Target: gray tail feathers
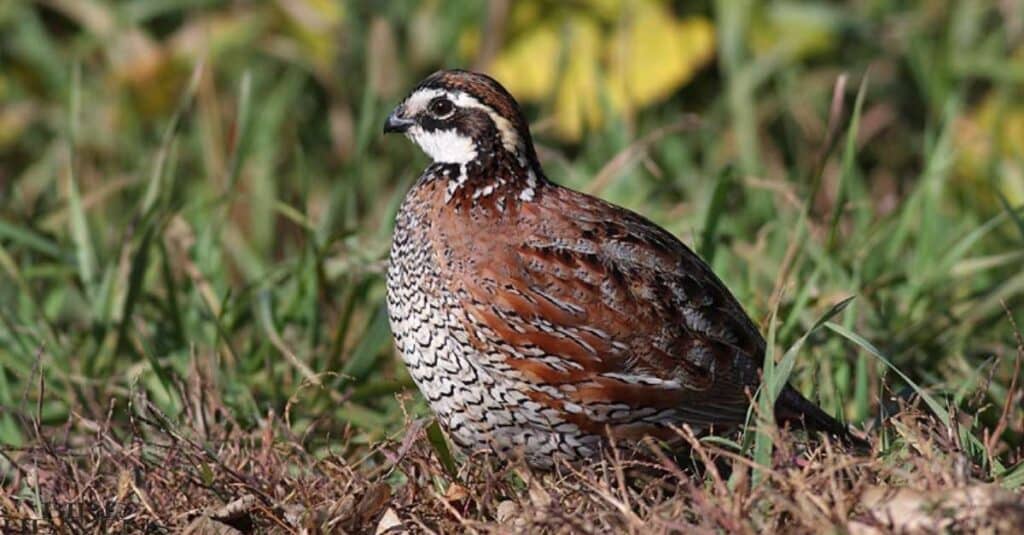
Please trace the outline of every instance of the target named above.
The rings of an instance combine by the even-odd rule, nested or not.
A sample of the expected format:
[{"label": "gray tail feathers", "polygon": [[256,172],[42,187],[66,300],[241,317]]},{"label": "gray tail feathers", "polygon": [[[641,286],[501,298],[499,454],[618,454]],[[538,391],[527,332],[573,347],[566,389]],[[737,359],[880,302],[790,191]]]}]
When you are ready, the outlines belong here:
[{"label": "gray tail feathers", "polygon": [[847,426],[826,413],[820,408],[791,387],[787,385],[781,393],[776,403],[775,412],[776,421],[780,425],[787,425],[812,431],[823,432],[836,438],[848,445],[860,449],[866,449],[870,447],[868,442],[851,434]]}]

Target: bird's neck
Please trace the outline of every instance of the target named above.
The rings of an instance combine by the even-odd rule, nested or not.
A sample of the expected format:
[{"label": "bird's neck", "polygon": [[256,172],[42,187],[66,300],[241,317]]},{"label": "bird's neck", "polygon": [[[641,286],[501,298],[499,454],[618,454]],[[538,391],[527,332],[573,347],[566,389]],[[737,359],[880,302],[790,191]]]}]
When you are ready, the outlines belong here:
[{"label": "bird's neck", "polygon": [[509,204],[533,201],[547,181],[532,151],[518,154],[507,151],[499,143],[492,146],[478,146],[475,158],[465,163],[434,162],[424,174],[432,179],[444,181],[447,192],[445,199],[447,204],[455,205],[456,209],[478,207],[493,207],[502,212]]}]

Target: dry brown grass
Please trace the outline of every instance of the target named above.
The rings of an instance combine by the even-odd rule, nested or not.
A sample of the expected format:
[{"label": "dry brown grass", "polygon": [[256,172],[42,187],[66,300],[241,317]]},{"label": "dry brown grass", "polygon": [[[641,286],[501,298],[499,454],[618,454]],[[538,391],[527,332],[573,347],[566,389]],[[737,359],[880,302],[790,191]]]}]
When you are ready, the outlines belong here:
[{"label": "dry brown grass", "polygon": [[[678,462],[661,455],[629,460],[612,453],[585,466],[562,466],[553,473],[535,473],[522,466],[472,458],[461,463],[459,473],[448,475],[425,436],[423,421],[410,422],[403,437],[366,447],[324,448],[293,434],[283,420],[270,416],[258,432],[240,432],[216,401],[207,400],[173,424],[145,399],[136,396],[128,406],[132,418],[123,425],[77,419],[63,429],[39,430],[35,446],[6,452],[4,458],[15,467],[0,499],[0,531],[14,532],[105,533],[117,532],[266,533],[374,532],[387,529],[429,532],[666,533],[672,532],[787,533],[990,532],[1012,533],[1024,525],[1024,496],[993,484],[986,469],[964,454],[956,432],[912,406],[885,423],[886,446],[874,432],[872,453],[850,453],[828,442],[815,444],[786,433],[777,434],[772,467],[759,467],[745,457],[694,439],[691,460]],[[328,442],[347,445],[346,436]]]}]

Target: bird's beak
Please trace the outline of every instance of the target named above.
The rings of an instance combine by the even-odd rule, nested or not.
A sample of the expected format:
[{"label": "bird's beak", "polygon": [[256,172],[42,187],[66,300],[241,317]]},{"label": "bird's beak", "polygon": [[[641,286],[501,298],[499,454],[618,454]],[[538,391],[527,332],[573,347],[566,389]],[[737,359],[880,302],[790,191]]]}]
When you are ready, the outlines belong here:
[{"label": "bird's beak", "polygon": [[387,118],[383,129],[383,133],[405,133],[409,128],[415,124],[414,120],[401,116],[404,111],[403,106],[398,106]]}]

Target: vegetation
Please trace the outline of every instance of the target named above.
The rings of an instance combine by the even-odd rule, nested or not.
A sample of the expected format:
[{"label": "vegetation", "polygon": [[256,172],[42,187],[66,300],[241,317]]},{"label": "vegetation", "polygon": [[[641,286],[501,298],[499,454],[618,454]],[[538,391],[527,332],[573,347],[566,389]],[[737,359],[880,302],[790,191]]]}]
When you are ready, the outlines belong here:
[{"label": "vegetation", "polygon": [[[891,0],[763,4],[754,0],[522,2],[244,0],[13,0],[0,7],[0,532],[33,522],[58,532],[196,529],[364,531],[399,523],[420,530],[664,531],[698,529],[751,533],[771,529],[872,533],[895,529],[967,530],[1024,526],[1024,403],[1021,395],[1024,305],[1024,1]],[[756,410],[746,434],[694,442],[697,470],[665,458],[645,461],[614,458],[549,474],[451,458],[390,344],[382,281],[395,209],[426,161],[406,140],[381,137],[382,118],[414,82],[442,65],[491,69],[524,101],[550,178],[646,214],[700,251],[761,325],[772,349],[764,376],[769,387],[788,380],[831,412],[868,431],[872,454],[856,455],[779,431]],[[764,388],[758,406],[767,407],[776,388]]]}]

